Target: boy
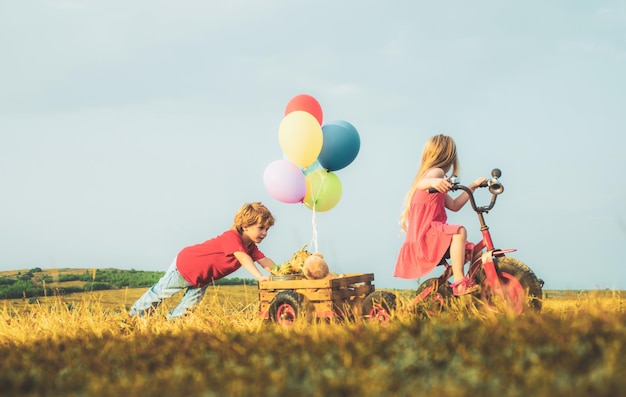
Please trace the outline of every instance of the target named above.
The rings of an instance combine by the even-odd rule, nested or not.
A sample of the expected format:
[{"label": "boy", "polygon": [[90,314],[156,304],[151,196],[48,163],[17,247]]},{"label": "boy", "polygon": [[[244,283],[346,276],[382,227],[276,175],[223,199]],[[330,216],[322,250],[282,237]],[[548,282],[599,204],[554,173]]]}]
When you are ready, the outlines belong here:
[{"label": "boy", "polygon": [[218,236],[199,244],[186,247],[181,250],[162,278],[137,300],[129,312],[130,316],[141,315],[157,308],[163,299],[169,298],[180,291],[186,289],[181,301],[173,310],[168,313],[168,318],[173,319],[183,315],[201,301],[205,293],[207,287],[215,281],[227,276],[243,266],[254,278],[260,281],[268,280],[269,276],[263,276],[253,262],[256,262],[268,271],[276,263],[265,255],[256,247],[266,236],[269,229],[274,223],[274,219],[270,211],[260,202],[244,204],[235,215],[233,226],[227,231]]}]

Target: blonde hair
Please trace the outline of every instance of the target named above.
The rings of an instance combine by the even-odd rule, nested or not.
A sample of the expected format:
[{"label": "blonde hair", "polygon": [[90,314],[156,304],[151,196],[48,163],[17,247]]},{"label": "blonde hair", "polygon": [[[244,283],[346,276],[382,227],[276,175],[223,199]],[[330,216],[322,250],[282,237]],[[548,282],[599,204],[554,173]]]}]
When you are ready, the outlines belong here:
[{"label": "blonde hair", "polygon": [[406,231],[407,221],[412,197],[417,189],[417,184],[431,168],[441,168],[446,173],[451,169],[453,175],[457,175],[459,168],[458,158],[456,149],[456,145],[454,141],[450,136],[440,134],[432,137],[427,141],[423,149],[420,167],[405,198],[403,211],[400,217],[400,223],[402,231]]},{"label": "blonde hair", "polygon": [[269,227],[274,226],[274,218],[269,209],[260,202],[245,203],[237,212],[235,215],[232,229],[236,230],[240,233],[242,233],[244,228],[259,224]]}]

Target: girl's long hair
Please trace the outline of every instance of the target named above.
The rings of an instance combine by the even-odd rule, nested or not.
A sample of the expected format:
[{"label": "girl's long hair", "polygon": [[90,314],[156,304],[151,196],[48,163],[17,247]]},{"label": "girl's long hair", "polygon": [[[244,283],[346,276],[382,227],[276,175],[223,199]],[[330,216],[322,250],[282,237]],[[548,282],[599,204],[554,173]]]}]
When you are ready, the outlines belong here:
[{"label": "girl's long hair", "polygon": [[400,217],[400,223],[402,231],[406,231],[408,215],[412,198],[417,188],[417,184],[430,169],[435,168],[442,168],[445,174],[451,169],[453,175],[458,175],[459,167],[458,159],[455,142],[450,136],[440,134],[432,137],[425,144],[422,155],[420,167],[405,198],[403,211]]}]

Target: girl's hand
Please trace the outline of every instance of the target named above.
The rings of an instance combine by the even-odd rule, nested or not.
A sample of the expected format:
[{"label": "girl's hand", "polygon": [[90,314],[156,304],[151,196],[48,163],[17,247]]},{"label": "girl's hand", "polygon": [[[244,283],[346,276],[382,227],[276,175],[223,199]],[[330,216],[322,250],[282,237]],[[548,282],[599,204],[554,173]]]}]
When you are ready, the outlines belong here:
[{"label": "girl's hand", "polygon": [[446,178],[433,178],[433,181],[432,188],[436,189],[437,191],[441,193],[445,193],[449,191],[451,189],[452,185]]},{"label": "girl's hand", "polygon": [[269,281],[270,279],[270,277],[268,276],[263,276],[259,278],[258,281]]},{"label": "girl's hand", "polygon": [[482,184],[487,182],[487,178],[482,177],[475,180],[475,181],[468,186],[472,191],[473,192]]}]

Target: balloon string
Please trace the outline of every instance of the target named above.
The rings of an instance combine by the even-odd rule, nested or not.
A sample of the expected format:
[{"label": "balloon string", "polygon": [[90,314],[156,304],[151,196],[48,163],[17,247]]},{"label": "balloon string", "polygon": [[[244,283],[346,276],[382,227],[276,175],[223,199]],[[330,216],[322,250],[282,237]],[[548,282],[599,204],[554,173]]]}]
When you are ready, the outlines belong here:
[{"label": "balloon string", "polygon": [[318,245],[317,225],[316,222],[316,202],[319,195],[325,182],[325,179],[320,185],[315,193],[316,194],[312,194],[313,201],[312,216],[312,240],[310,245],[314,252],[319,252]]},{"label": "balloon string", "polygon": [[311,246],[313,250],[313,252],[318,252],[318,239],[317,232],[316,217],[315,204],[313,205],[312,224],[312,237]]}]

